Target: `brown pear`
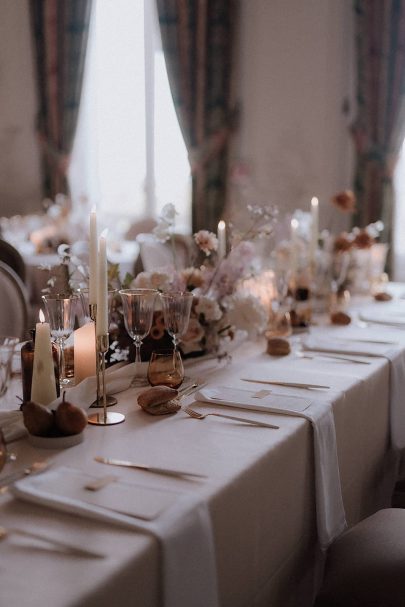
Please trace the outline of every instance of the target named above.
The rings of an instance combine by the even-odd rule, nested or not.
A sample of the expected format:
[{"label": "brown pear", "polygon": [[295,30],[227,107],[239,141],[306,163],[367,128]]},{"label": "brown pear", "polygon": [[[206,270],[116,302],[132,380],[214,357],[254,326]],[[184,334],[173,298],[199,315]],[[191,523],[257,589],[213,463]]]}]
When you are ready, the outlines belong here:
[{"label": "brown pear", "polygon": [[73,435],[78,434],[87,426],[87,416],[83,409],[65,400],[65,392],[63,395],[63,401],[59,405],[55,412],[55,422],[58,429],[63,435]]},{"label": "brown pear", "polygon": [[54,426],[54,415],[52,411],[43,405],[30,401],[25,401],[21,406],[23,414],[23,422],[29,433],[33,435],[45,437],[50,435]]}]

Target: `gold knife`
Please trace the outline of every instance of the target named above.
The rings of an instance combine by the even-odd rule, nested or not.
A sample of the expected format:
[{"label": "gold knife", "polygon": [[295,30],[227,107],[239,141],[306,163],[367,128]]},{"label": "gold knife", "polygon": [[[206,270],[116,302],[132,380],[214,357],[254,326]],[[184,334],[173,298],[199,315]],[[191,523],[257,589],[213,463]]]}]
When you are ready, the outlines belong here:
[{"label": "gold knife", "polygon": [[132,468],[138,469],[154,473],[171,476],[178,477],[187,476],[199,478],[207,478],[206,475],[199,474],[187,471],[183,471],[163,468],[150,466],[129,461],[112,458],[106,458],[101,456],[97,456],[94,458],[97,462],[111,465]]},{"label": "gold knife", "polygon": [[300,388],[309,389],[321,388],[322,389],[330,389],[330,386],[325,385],[313,384],[301,383],[282,381],[261,380],[245,378],[240,378],[244,381],[253,383],[257,383],[275,385]]}]

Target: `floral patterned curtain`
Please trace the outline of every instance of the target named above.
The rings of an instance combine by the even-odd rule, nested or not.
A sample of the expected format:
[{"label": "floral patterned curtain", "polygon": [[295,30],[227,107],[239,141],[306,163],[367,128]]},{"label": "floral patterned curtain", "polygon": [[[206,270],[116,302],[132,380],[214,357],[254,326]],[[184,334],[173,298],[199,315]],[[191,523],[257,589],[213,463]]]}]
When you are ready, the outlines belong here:
[{"label": "floral patterned curtain", "polygon": [[385,239],[389,241],[392,218],[392,209],[393,201],[392,178],[397,156],[405,134],[405,0],[356,0],[355,5],[356,14],[357,78],[358,115],[352,129],[357,153],[357,166],[355,178],[355,189],[358,202],[358,211],[355,220],[358,224],[364,226],[381,218],[385,225]]},{"label": "floral patterned curtain", "polygon": [[43,183],[44,195],[53,198],[58,193],[67,193],[67,183],[66,176],[78,115],[89,27],[92,0],[29,0],[36,67],[39,104],[37,127],[39,139],[42,148],[43,170]]},{"label": "floral patterned curtain", "polygon": [[188,151],[191,167],[193,190],[192,208],[193,230],[206,229],[216,231],[218,220],[224,211],[228,162],[228,145],[234,119],[234,112],[231,106],[231,73],[235,18],[235,0],[157,0],[159,19],[166,62],[172,94],[179,121]]}]

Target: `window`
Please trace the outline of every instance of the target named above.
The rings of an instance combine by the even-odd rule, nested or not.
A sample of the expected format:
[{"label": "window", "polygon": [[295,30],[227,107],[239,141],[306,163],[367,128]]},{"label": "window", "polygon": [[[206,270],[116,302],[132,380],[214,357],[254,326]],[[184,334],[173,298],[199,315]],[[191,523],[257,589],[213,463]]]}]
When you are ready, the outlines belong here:
[{"label": "window", "polygon": [[73,201],[85,195],[92,204],[97,204],[98,212],[107,223],[118,231],[124,232],[131,222],[150,216],[156,217],[164,203],[173,202],[179,212],[178,227],[188,230],[190,225],[190,172],[187,154],[172,101],[161,44],[155,5],[151,0],[95,0],[88,46],[81,107],[69,174],[69,179]]}]

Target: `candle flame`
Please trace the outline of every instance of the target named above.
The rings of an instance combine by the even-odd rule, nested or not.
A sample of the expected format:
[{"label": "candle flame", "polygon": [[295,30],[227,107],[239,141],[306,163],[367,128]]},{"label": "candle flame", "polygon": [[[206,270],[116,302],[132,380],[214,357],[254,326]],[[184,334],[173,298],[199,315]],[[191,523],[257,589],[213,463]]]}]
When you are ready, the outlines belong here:
[{"label": "candle flame", "polygon": [[317,207],[319,203],[319,201],[317,197],[313,197],[311,200],[311,206],[313,207]]},{"label": "candle flame", "polygon": [[100,236],[100,240],[101,238],[105,239],[107,238],[108,230],[108,228],[106,228],[101,232]]},{"label": "candle flame", "polygon": [[39,314],[39,319],[42,324],[45,320],[45,317],[43,312],[42,309],[40,309]]},{"label": "candle flame", "polygon": [[225,230],[226,225],[225,222],[226,221],[220,220],[218,224],[218,230]]}]

